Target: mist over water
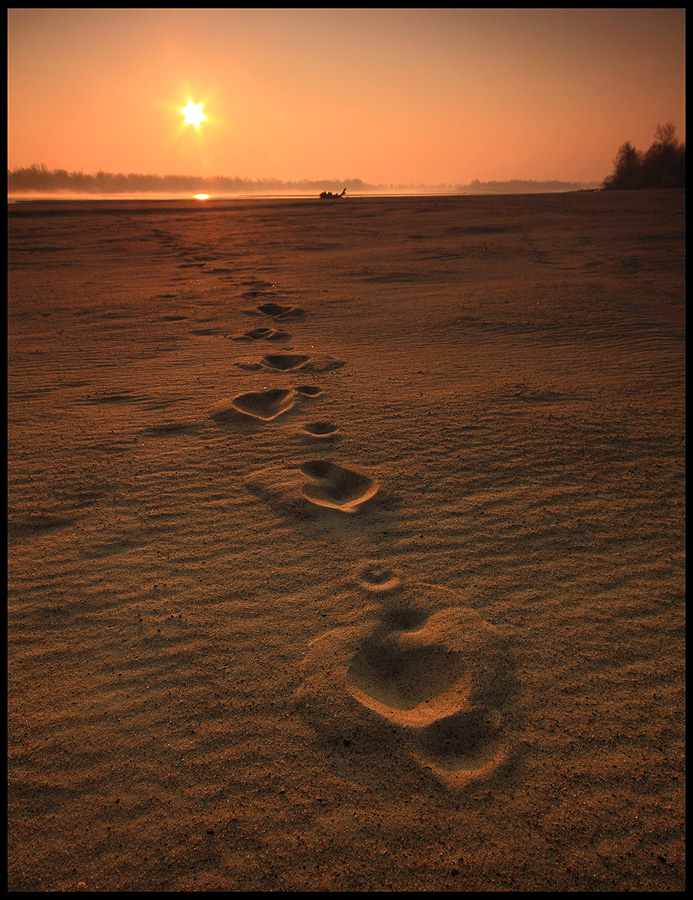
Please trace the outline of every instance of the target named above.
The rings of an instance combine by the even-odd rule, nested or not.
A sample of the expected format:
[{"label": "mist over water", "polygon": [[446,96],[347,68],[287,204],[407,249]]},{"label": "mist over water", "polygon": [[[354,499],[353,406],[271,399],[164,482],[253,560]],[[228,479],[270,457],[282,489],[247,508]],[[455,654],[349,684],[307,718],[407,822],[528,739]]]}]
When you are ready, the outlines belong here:
[{"label": "mist over water", "polygon": [[[27,202],[151,202],[196,200],[201,204],[216,200],[266,201],[271,200],[319,199],[319,195],[314,191],[300,192],[241,192],[213,193],[204,198],[198,198],[195,194],[142,192],[138,193],[74,193],[70,192],[18,193],[8,193],[7,200],[8,204]],[[596,190],[596,187],[586,188],[565,187],[561,189],[531,189],[481,190],[467,191],[459,189],[437,190],[396,190],[361,191],[345,195],[346,200],[362,197],[379,198],[412,197],[450,197],[491,195],[567,193],[577,190]]]}]

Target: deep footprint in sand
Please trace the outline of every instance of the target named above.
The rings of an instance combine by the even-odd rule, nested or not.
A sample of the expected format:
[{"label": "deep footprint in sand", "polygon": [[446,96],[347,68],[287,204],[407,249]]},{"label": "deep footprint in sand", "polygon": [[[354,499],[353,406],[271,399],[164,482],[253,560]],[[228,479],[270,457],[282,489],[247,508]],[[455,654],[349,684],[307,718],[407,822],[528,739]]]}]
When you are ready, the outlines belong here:
[{"label": "deep footprint in sand", "polygon": [[[490,777],[504,766],[510,758],[509,739],[505,726],[506,710],[512,687],[512,666],[503,634],[474,610],[458,604],[465,600],[451,591],[430,585],[415,585],[395,591],[396,599],[379,614],[379,621],[333,630],[312,642],[303,664],[303,682],[296,695],[301,715],[316,731],[327,733],[337,721],[346,734],[368,734],[374,754],[389,735],[403,739],[409,755],[446,784],[459,787]],[[447,606],[429,615],[428,608]],[[395,754],[398,741],[387,749]]]},{"label": "deep footprint in sand", "polygon": [[300,471],[310,479],[302,488],[302,493],[313,504],[352,513],[378,492],[378,484],[374,479],[338,465],[328,460],[312,460],[299,467]]},{"label": "deep footprint in sand", "polygon": [[301,308],[296,306],[286,306],[276,303],[270,302],[262,304],[257,307],[258,311],[276,320],[295,320],[303,318],[306,312]]},{"label": "deep footprint in sand", "polygon": [[278,342],[288,340],[291,336],[289,333],[281,330],[275,330],[271,328],[262,328],[260,327],[243,333],[243,334],[232,336],[232,340],[237,341],[245,341],[245,342],[262,340],[274,342]]},{"label": "deep footprint in sand", "polygon": [[304,384],[296,387],[296,392],[304,396],[311,397],[315,397],[319,396],[323,393],[323,389],[318,386],[314,385],[310,385]]},{"label": "deep footprint in sand", "polygon": [[256,299],[260,297],[271,297],[276,295],[276,291],[272,290],[277,286],[273,283],[255,278],[241,282],[241,284],[248,289],[242,296],[247,299]]},{"label": "deep footprint in sand", "polygon": [[340,429],[335,425],[327,421],[319,421],[305,424],[301,430],[301,432],[311,438],[323,440],[334,438],[338,436]]},{"label": "deep footprint in sand", "polygon": [[311,356],[306,354],[297,354],[285,353],[283,354],[269,354],[263,357],[259,362],[243,360],[236,362],[235,366],[244,370],[253,372],[265,369],[276,372],[286,372],[297,371],[306,367],[306,364],[311,360]]},{"label": "deep footprint in sand", "polygon": [[384,593],[392,590],[400,585],[401,581],[400,577],[389,568],[377,562],[373,562],[366,565],[361,568],[357,576],[357,580],[361,586],[370,592],[379,593]]},{"label": "deep footprint in sand", "polygon": [[312,358],[308,355],[298,354],[269,354],[261,359],[260,363],[263,367],[279,371],[294,371],[303,367]]},{"label": "deep footprint in sand", "polygon": [[264,370],[277,373],[287,372],[318,373],[324,373],[340,368],[345,365],[345,361],[324,354],[314,355],[298,353],[286,353],[280,354],[276,353],[266,355],[258,361],[250,358],[242,359],[234,363],[234,367],[250,372],[258,372]]},{"label": "deep footprint in sand", "polygon": [[231,399],[220,401],[210,411],[210,415],[216,420],[222,422],[232,422],[239,414],[263,421],[271,421],[289,410],[294,404],[295,391],[288,389],[272,389],[262,392],[250,392],[239,395]]}]

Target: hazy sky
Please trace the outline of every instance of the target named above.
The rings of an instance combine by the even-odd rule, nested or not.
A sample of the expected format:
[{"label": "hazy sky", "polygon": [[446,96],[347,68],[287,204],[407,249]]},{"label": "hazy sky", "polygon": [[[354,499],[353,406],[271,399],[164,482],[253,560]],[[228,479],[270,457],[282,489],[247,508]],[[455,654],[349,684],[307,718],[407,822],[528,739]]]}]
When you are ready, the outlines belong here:
[{"label": "hazy sky", "polygon": [[[377,184],[432,184],[520,178],[600,181],[611,172],[617,149],[627,139],[643,150],[651,145],[657,124],[674,120],[680,140],[685,140],[685,11],[681,9],[335,9],[13,9],[8,12],[8,167],[42,163],[54,168],[169,174],[218,175],[283,179],[357,178]],[[207,119],[197,132],[178,111],[189,99],[202,104]]]}]

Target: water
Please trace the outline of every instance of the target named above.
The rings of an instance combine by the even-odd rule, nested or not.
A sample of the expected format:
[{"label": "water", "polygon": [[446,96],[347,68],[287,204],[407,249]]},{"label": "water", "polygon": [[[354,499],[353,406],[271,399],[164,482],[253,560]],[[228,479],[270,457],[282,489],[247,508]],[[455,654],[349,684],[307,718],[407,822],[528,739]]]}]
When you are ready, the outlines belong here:
[{"label": "water", "polygon": [[[8,204],[37,201],[45,202],[56,201],[64,202],[75,201],[135,201],[139,202],[154,201],[177,201],[197,199],[195,194],[164,192],[129,193],[116,193],[104,194],[94,193],[48,192],[22,193],[8,194],[7,200]],[[525,193],[570,193],[574,191],[476,191],[472,192],[456,191],[393,191],[354,192],[345,196],[346,200],[360,197],[383,198],[406,197],[458,197],[462,196],[499,195]],[[212,193],[207,197],[211,200],[265,200],[318,199],[318,192],[248,192]],[[206,202],[200,198],[201,203]]]}]

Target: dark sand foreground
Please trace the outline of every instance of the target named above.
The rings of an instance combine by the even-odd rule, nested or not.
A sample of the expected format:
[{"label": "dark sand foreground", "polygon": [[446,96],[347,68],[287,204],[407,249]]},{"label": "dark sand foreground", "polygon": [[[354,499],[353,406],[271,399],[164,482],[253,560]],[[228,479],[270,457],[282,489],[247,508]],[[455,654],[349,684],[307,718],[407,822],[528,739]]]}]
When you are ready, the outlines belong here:
[{"label": "dark sand foreground", "polygon": [[684,196],[683,192],[543,196],[147,203],[47,203],[9,206],[8,464],[9,526],[9,890],[682,890],[684,886]]}]

